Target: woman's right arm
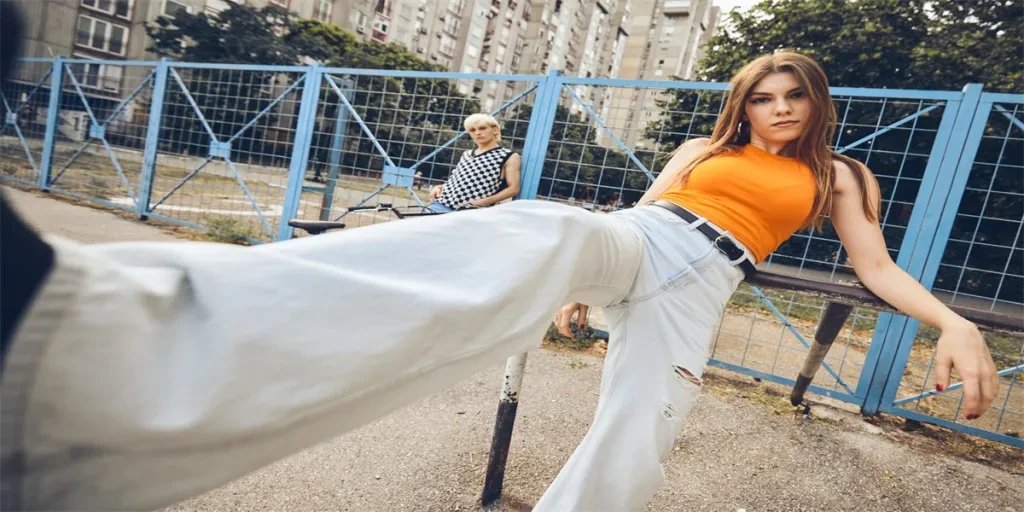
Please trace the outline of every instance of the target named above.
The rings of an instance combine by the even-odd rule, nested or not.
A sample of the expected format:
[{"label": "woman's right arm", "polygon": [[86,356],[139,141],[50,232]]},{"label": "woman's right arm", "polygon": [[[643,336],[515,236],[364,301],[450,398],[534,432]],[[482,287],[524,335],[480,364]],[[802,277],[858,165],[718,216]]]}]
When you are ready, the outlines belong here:
[{"label": "woman's right arm", "polygon": [[708,146],[710,139],[704,138],[687,140],[666,164],[654,182],[636,204],[642,205],[656,200],[677,182],[683,169]]}]

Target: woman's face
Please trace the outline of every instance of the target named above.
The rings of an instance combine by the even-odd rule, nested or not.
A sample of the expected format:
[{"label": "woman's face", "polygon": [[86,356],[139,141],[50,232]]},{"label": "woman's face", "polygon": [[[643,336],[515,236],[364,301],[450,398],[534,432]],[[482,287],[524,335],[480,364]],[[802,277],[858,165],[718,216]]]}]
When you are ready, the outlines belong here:
[{"label": "woman's face", "polygon": [[769,74],[753,87],[744,105],[745,121],[750,123],[751,142],[761,142],[769,146],[783,146],[799,138],[809,122],[812,111],[811,100],[791,72]]}]

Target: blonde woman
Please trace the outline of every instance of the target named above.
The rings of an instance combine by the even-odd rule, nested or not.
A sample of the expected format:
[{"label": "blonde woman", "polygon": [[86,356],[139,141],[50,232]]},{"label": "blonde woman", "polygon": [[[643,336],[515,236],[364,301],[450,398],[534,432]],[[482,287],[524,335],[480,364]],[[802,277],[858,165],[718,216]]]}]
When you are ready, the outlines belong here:
[{"label": "blonde woman", "polygon": [[464,123],[465,128],[478,147],[465,151],[446,182],[432,188],[429,197],[431,201],[427,208],[436,213],[446,213],[468,206],[483,207],[495,205],[518,194],[520,190],[520,156],[509,149],[501,146],[500,125],[494,117],[485,113],[479,113],[469,116]]},{"label": "blonde woman", "polygon": [[[984,414],[999,388],[994,363],[977,328],[945,306],[890,260],[878,223],[879,188],[867,167],[830,150],[836,117],[824,72],[810,59],[792,52],[759,57],[737,74],[711,139],[689,141],[676,153],[637,207],[604,215],[545,201],[523,201],[451,215],[427,216],[254,247],[189,242],[83,245],[50,237],[55,261],[6,343],[3,382],[3,504],[12,509],[158,509],[213,488],[302,449],[345,433],[456,383],[512,355],[537,348],[556,310],[559,327],[567,331],[572,315],[586,316],[583,304],[605,306],[611,335],[600,399],[590,431],[533,510],[545,512],[641,509],[665,479],[661,465],[699,394],[714,327],[742,279],[794,232],[829,215],[864,285],[905,314],[941,330],[936,357],[937,387],[948,387],[954,366],[963,380],[964,412],[970,420]],[[489,121],[475,126],[481,141],[493,137],[495,125]]]}]

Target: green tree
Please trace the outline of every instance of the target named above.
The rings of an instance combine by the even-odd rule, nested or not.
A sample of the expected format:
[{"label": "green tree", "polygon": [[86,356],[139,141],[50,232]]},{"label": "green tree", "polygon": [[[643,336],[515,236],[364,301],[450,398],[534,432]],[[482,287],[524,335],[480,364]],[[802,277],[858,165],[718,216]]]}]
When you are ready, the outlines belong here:
[{"label": "green tree", "polygon": [[725,81],[754,57],[783,48],[795,49],[816,58],[835,86],[943,90],[958,89],[969,82],[983,83],[988,90],[1004,92],[1018,91],[1021,85],[1020,46],[1024,24],[1021,1],[1015,0],[774,0],[760,3],[745,12],[729,12],[724,28],[707,43],[707,53],[700,65],[699,78],[705,81]]},{"label": "green tree", "polygon": [[[721,31],[708,41],[706,55],[700,64],[697,77],[699,81],[725,82],[748,62],[761,55],[782,49],[792,49],[813,57],[821,64],[833,86],[905,89],[956,90],[971,82],[985,84],[986,90],[1005,92],[1020,91],[1022,74],[1020,42],[1024,36],[1024,16],[1020,0],[769,0],[758,4],[747,11],[733,11],[726,16]],[[689,134],[710,135],[714,117],[690,115],[700,103],[718,105],[720,92],[679,90],[667,95],[660,104],[667,114],[646,128],[645,135],[670,148],[677,147]],[[907,105],[901,105],[902,110],[912,112]]]},{"label": "green tree", "polygon": [[152,42],[148,50],[165,57],[180,61],[208,63],[279,65],[297,65],[304,56],[324,56],[331,52],[320,39],[308,37],[299,28],[306,25],[295,14],[275,5],[258,8],[231,3],[228,9],[215,14],[178,12],[174,18],[162,16],[146,26],[146,31]]},{"label": "green tree", "polygon": [[[327,51],[319,40],[306,37],[296,31],[298,18],[284,9],[271,5],[260,9],[234,4],[215,15],[179,13],[173,18],[161,17],[145,27],[151,40],[150,51],[177,61],[232,64],[297,65],[305,55],[326,55]],[[204,155],[208,152],[210,139],[203,122],[222,141],[234,136],[271,103],[290,85],[294,77],[271,71],[178,68],[174,71],[181,78],[186,90],[182,89],[173,77],[169,79],[161,131],[166,150]],[[287,127],[279,127],[279,117],[284,114],[294,123],[294,113],[283,113],[278,106],[265,114],[232,143],[232,153],[236,156],[281,162],[290,152],[290,142],[280,140]],[[191,106],[194,101],[199,113]]]}]

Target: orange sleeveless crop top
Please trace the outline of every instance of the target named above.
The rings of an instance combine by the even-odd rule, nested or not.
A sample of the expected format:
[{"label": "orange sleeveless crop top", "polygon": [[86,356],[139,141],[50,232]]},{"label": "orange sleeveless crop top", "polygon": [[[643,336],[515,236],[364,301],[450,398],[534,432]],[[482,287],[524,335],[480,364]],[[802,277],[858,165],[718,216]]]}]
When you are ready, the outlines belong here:
[{"label": "orange sleeveless crop top", "polygon": [[813,207],[817,185],[810,167],[794,158],[780,156],[749,144],[737,152],[717,156],[701,163],[692,170],[684,186],[674,185],[659,198],[676,204],[706,218],[732,235],[750,250],[757,262],[761,262],[802,226]]}]

